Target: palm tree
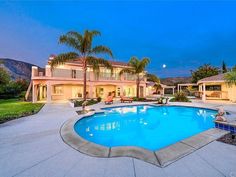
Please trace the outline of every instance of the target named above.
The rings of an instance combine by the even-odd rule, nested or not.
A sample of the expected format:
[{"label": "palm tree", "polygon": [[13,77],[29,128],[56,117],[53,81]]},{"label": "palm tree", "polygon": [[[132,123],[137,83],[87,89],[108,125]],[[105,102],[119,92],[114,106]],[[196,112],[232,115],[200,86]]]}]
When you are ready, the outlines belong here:
[{"label": "palm tree", "polygon": [[162,87],[160,83],[154,83],[156,84],[152,87],[154,87],[156,91],[155,91],[157,95],[158,90],[161,89],[162,89]]},{"label": "palm tree", "polygon": [[125,68],[120,71],[120,75],[124,73],[127,73],[132,74],[136,76],[136,85],[137,83],[136,92],[136,97],[139,98],[139,87],[141,79],[144,77],[144,72],[146,67],[149,63],[150,62],[149,58],[147,58],[145,57],[140,60],[136,57],[131,57],[130,61],[128,63],[130,67],[131,68]]},{"label": "palm tree", "polygon": [[150,81],[156,83],[160,83],[160,77],[159,79],[156,75],[152,74],[149,74],[149,73],[145,76],[147,76],[147,81]]},{"label": "palm tree", "polygon": [[85,29],[84,34],[82,34],[73,31],[69,32],[64,35],[60,36],[59,41],[59,43],[64,44],[74,49],[77,52],[70,52],[61,54],[57,56],[52,60],[50,64],[52,69],[56,66],[64,63],[70,61],[77,59],[82,63],[83,75],[83,99],[85,102],[86,98],[86,73],[88,66],[92,67],[95,74],[99,73],[100,66],[104,66],[112,71],[112,66],[109,61],[105,60],[105,59],[100,57],[96,57],[97,54],[107,54],[112,57],[113,57],[112,51],[107,47],[102,45],[99,45],[94,47],[92,46],[93,42],[93,38],[102,34],[98,31],[94,30],[90,31],[86,30]]},{"label": "palm tree", "polygon": [[155,92],[157,93],[159,89],[163,88],[161,87],[160,78],[159,79],[156,75],[152,74],[148,74],[146,75],[147,77],[147,81],[150,81],[155,83],[153,87],[155,88]]},{"label": "palm tree", "polygon": [[236,71],[232,71],[227,73],[224,75],[224,78],[226,82],[229,86],[236,85]]}]

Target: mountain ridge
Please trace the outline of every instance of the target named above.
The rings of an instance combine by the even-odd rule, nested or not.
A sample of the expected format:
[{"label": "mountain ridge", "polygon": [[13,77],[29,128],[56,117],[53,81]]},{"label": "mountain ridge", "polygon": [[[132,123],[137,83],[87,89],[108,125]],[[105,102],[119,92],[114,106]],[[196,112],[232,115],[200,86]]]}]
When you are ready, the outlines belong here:
[{"label": "mountain ridge", "polygon": [[31,70],[32,66],[36,66],[40,68],[39,66],[26,62],[17,60],[16,59],[4,58],[0,58],[0,66],[4,68],[9,74],[11,78],[11,79],[15,80],[20,78],[21,79],[27,79],[25,80],[30,81],[31,77]]}]

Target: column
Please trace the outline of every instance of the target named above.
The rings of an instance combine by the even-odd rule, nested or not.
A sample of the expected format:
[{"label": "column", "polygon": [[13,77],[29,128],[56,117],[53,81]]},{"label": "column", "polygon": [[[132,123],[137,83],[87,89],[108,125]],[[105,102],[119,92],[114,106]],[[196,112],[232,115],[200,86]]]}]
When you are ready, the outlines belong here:
[{"label": "column", "polygon": [[124,81],[124,73],[120,76],[120,80],[123,81]]},{"label": "column", "polygon": [[38,74],[38,67],[34,66],[32,66],[31,74],[31,78],[32,78],[36,76],[37,78]]},{"label": "column", "polygon": [[173,94],[174,96],[174,92],[175,88],[173,88]]},{"label": "column", "polygon": [[36,95],[37,89],[36,91],[37,88],[36,87],[38,86],[33,83],[32,86],[32,102],[35,103],[37,102],[37,93]]},{"label": "column", "polygon": [[165,94],[165,88],[163,88],[163,97]]},{"label": "column", "polygon": [[50,65],[46,65],[45,70],[45,76],[50,77],[52,77],[52,74]]},{"label": "column", "polygon": [[94,98],[94,92],[93,94],[94,90],[94,84],[93,86],[90,82],[89,89],[89,98]]},{"label": "column", "polygon": [[47,82],[47,103],[50,103],[51,101],[51,83],[49,82]]},{"label": "column", "polygon": [[205,102],[206,100],[206,86],[204,82],[203,85],[203,90],[202,101]]},{"label": "column", "polygon": [[143,89],[143,95],[145,99],[146,97],[146,87],[147,89],[146,84],[144,84]]}]

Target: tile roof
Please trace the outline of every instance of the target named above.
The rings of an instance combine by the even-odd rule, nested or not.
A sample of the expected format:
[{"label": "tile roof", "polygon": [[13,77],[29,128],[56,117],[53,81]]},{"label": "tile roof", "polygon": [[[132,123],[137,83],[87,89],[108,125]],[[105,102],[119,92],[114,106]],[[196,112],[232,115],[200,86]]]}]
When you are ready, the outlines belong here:
[{"label": "tile roof", "polygon": [[198,81],[198,82],[202,82],[215,81],[223,81],[224,79],[224,74],[220,74],[216,75],[204,78]]},{"label": "tile roof", "polygon": [[[128,66],[128,63],[124,62],[116,61],[111,61],[107,60],[113,65],[122,66]],[[80,60],[81,59],[76,59],[70,62],[67,63],[69,63],[82,64]],[[56,55],[50,55],[48,62],[50,63],[50,61],[52,61],[55,56],[56,58]]]}]

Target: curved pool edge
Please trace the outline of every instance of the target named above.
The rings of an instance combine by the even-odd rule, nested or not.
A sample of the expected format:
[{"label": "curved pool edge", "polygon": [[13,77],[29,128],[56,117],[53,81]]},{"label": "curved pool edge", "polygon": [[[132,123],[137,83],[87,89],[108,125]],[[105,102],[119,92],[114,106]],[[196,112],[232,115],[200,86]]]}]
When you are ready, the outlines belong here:
[{"label": "curved pool edge", "polygon": [[[132,157],[152,164],[160,167],[164,167],[189,154],[199,149],[215,140],[229,132],[222,130],[214,128],[205,131],[198,134],[156,151],[152,151],[140,147],[130,146],[108,147],[96,144],[92,142],[86,140],[79,135],[75,132],[74,127],[75,123],[81,119],[92,116],[97,113],[101,113],[102,110],[101,107],[99,111],[95,111],[82,116],[77,116],[68,120],[61,126],[60,131],[60,135],[63,141],[68,145],[74,149],[84,154],[94,157],[106,158],[121,157]],[[216,110],[216,109],[200,107],[200,108],[205,109],[209,109]],[[144,104],[145,105],[156,106],[153,104]],[[193,106],[184,106],[187,107],[195,107]],[[115,107],[121,107],[119,106],[112,106]],[[108,106],[104,108],[109,108]],[[160,106],[162,105],[155,105]]]}]

